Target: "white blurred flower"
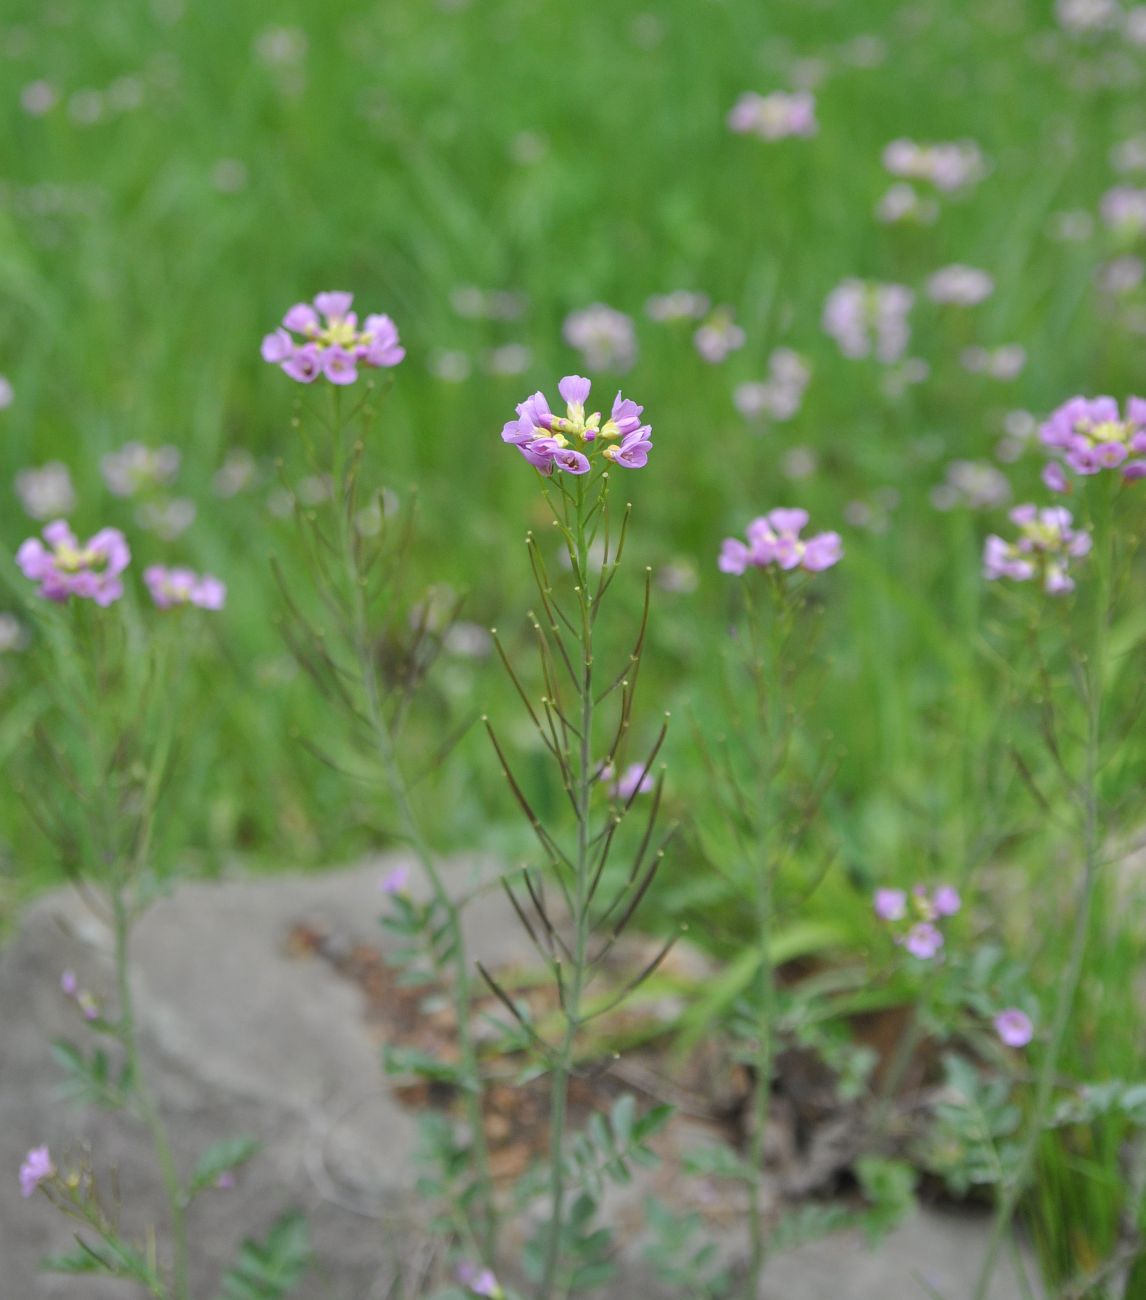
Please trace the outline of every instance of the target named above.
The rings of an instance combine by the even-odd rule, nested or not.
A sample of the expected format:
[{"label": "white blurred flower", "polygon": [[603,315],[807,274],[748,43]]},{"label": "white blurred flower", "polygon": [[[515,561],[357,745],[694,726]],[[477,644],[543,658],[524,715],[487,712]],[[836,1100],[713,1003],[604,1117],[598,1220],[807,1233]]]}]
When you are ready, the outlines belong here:
[{"label": "white blurred flower", "polygon": [[934,223],[939,214],[939,205],[934,199],[921,197],[913,186],[905,182],[899,182],[891,186],[882,197],[876,207],[876,218],[885,224],[910,223],[925,225]]},{"label": "white blurred flower", "polygon": [[18,472],[15,479],[15,491],[25,511],[32,519],[43,520],[67,516],[75,507],[77,499],[68,468],[60,462],[50,462],[40,467],[31,467]]},{"label": "white blurred flower", "polygon": [[931,491],[931,500],[934,507],[945,511],[960,506],[976,510],[994,508],[1007,502],[1011,495],[1010,483],[1006,476],[990,463],[956,459],[947,466],[944,483]]},{"label": "white blurred flower", "polygon": [[605,304],[598,303],[569,314],[564,322],[563,333],[566,342],[579,351],[586,366],[591,370],[628,371],[636,361],[637,349],[635,329],[630,317]]},{"label": "white blurred flower", "polygon": [[21,109],[30,116],[42,116],[50,111],[58,102],[58,93],[50,83],[44,80],[37,80],[26,85],[21,92],[20,99]]},{"label": "white blurred flower", "polygon": [[431,354],[427,363],[431,374],[436,378],[445,382],[456,383],[464,382],[469,376],[471,371],[470,358],[466,353],[458,350],[440,350]]},{"label": "white blurred flower", "polygon": [[116,496],[127,497],[170,485],[177,478],[181,462],[181,454],[176,447],[168,445],[153,449],[135,441],[126,444],[116,452],[105,455],[101,460],[101,470],[108,489]]},{"label": "white blurred flower", "polygon": [[185,498],[171,498],[164,500],[147,501],[140,504],[135,511],[136,522],[141,528],[154,533],[163,541],[174,541],[190,527],[196,516],[195,502]]},{"label": "white blurred flower", "polygon": [[782,464],[782,472],[788,479],[801,480],[810,477],[815,473],[818,465],[817,457],[812,449],[805,447],[796,447],[790,449],[784,456]]},{"label": "white blurred flower", "polygon": [[244,449],[235,449],[228,452],[221,467],[215,473],[212,480],[212,487],[215,495],[224,499],[232,497],[253,486],[257,473],[257,465],[252,455]]},{"label": "white blurred flower", "polygon": [[740,349],[746,341],[746,332],[735,322],[731,308],[723,307],[716,309],[712,314],[694,333],[694,344],[701,357],[710,364],[718,364],[724,361],[731,353]]},{"label": "white blurred flower", "polygon": [[0,612],[0,653],[8,653],[21,650],[26,647],[28,640],[25,628],[13,614],[6,612]]},{"label": "white blurred flower", "polygon": [[994,280],[988,273],[977,268],[959,264],[952,264],[937,271],[928,278],[926,288],[928,296],[936,303],[964,306],[978,305],[994,292]]},{"label": "white blurred flower", "polygon": [[520,343],[509,343],[489,351],[486,360],[486,368],[490,374],[505,375],[517,375],[525,372],[531,364],[532,352],[528,346]]},{"label": "white blurred flower", "polygon": [[669,293],[651,296],[646,302],[645,307],[646,314],[651,320],[661,323],[702,318],[707,313],[710,303],[708,297],[704,294],[687,290],[676,290]]}]

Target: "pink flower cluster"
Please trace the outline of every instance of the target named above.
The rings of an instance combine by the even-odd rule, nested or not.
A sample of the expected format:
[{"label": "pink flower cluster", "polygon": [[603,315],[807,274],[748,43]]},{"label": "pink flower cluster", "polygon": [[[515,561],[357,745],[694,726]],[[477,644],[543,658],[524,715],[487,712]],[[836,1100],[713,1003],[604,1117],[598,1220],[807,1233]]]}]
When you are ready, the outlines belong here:
[{"label": "pink flower cluster", "polygon": [[[32,537],[21,544],[15,560],[26,578],[39,584],[39,596],[62,604],[73,596],[94,601],[100,607],[109,607],[124,595],[123,573],[130,563],[131,553],[123,534],[115,528],[103,528],[81,546],[67,522],[58,519],[43,528],[43,541]],[[210,575],[199,575],[188,569],[151,566],[143,572],[143,579],[156,606],[162,609],[191,604],[209,610],[223,609],[227,590],[222,581]]]},{"label": "pink flower cluster", "polygon": [[905,139],[897,139],[890,142],[883,151],[883,165],[891,175],[904,179],[926,181],[945,193],[962,190],[981,178],[986,170],[981,151],[976,143],[970,140],[924,145]]},{"label": "pink flower cluster", "polygon": [[925,961],[935,958],[942,950],[945,940],[938,922],[961,911],[962,902],[958,892],[952,885],[940,885],[930,891],[921,885],[916,885],[910,892],[896,888],[878,888],[874,896],[874,911],[879,919],[895,927],[894,941],[915,958]]},{"label": "pink flower cluster", "polygon": [[388,315],[367,315],[360,330],[357,314],[352,310],[353,294],[345,292],[325,292],[317,295],[312,304],[297,303],[284,315],[282,326],[263,338],[261,353],[265,361],[279,366],[290,377],[300,383],[311,383],[321,375],[336,385],[350,385],[358,378],[358,365],[380,368],[396,367],[403,359],[406,351],[399,343],[397,327]]},{"label": "pink flower cluster", "polygon": [[767,141],[774,141],[789,137],[809,137],[815,135],[818,129],[815,113],[815,98],[811,93],[804,91],[791,93],[777,90],[765,96],[752,92],[743,93],[728,114],[727,123],[730,130],[739,134],[750,134]]},{"label": "pink flower cluster", "polygon": [[983,555],[984,576],[989,580],[1004,578],[1020,581],[1040,580],[1045,591],[1050,594],[1064,594],[1073,590],[1075,585],[1068,571],[1070,560],[1087,555],[1093,543],[1089,533],[1072,528],[1072,514],[1063,507],[1038,508],[1032,504],[1016,506],[1010,513],[1011,520],[1019,526],[1020,535],[1014,543],[993,534],[987,537]]},{"label": "pink flower cluster", "polygon": [[[1041,427],[1040,438],[1044,445],[1061,454],[1067,466],[1078,475],[1094,475],[1105,469],[1118,469],[1125,480],[1135,480],[1146,476],[1146,399],[1132,396],[1127,399],[1124,413],[1114,398],[1106,396],[1087,398],[1077,396],[1058,407]],[[1055,491],[1066,491],[1069,486],[1058,462],[1051,462],[1043,472],[1044,482]]]},{"label": "pink flower cluster", "polygon": [[[503,441],[515,446],[528,462],[544,474],[551,474],[555,468],[576,475],[587,473],[591,468],[590,454],[596,446],[601,445],[600,458],[624,468],[638,469],[646,466],[652,445],[650,425],[640,423],[643,407],[617,393],[608,418],[604,419],[599,411],[587,415],[586,408],[592,381],[580,376],[570,375],[563,378],[557,387],[566,405],[566,415],[552,413],[544,393],[536,392],[516,407],[518,419],[505,423],[502,433]],[[577,450],[570,440],[578,441],[586,451]]]},{"label": "pink flower cluster", "polygon": [[762,568],[775,567],[783,572],[799,568],[809,572],[818,572],[834,566],[843,556],[842,541],[837,532],[823,532],[806,539],[799,536],[810,520],[808,512],[802,509],[779,508],[751,521],[747,528],[747,543],[735,538],[725,538],[717,563],[720,571],[733,575],[742,575],[751,567]]},{"label": "pink flower cluster", "polygon": [[168,568],[161,566],[151,566],[143,571],[143,579],[156,606],[162,609],[190,605],[209,610],[221,610],[225,604],[226,588],[223,582],[211,575],[201,575],[185,568]]},{"label": "pink flower cluster", "polygon": [[836,342],[844,356],[854,360],[873,356],[882,363],[894,363],[903,355],[910,339],[909,315],[914,302],[914,293],[903,285],[871,282],[849,278],[832,290],[825,302],[822,319],[823,328]]},{"label": "pink flower cluster", "polygon": [[130,562],[131,555],[123,533],[111,528],[102,529],[81,546],[67,522],[58,519],[43,528],[43,542],[36,538],[27,539],[18,549],[15,560],[26,578],[39,584],[39,594],[46,599],[62,603],[72,596],[93,600],[98,606],[107,607],[123,595],[123,584],[120,576]]}]

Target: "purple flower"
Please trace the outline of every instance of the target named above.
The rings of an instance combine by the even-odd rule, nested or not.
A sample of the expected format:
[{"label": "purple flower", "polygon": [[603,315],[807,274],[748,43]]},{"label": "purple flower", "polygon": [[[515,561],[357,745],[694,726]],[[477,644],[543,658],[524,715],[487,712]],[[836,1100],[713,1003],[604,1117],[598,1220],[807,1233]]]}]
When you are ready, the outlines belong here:
[{"label": "purple flower", "polygon": [[333,345],[324,350],[321,355],[323,373],[330,382],[339,385],[348,385],[354,383],[357,378],[357,368],[355,356],[338,345]]},{"label": "purple flower", "polygon": [[[312,304],[298,303],[287,311],[281,326],[263,339],[261,350],[264,361],[280,366],[289,377],[300,383],[311,383],[321,375],[335,385],[351,385],[357,380],[359,364],[374,368],[391,368],[404,360],[405,351],[399,342],[397,327],[388,315],[369,314],[360,330],[357,314],[352,311],[353,294],[333,291],[318,294]],[[292,336],[301,335],[301,342]]]},{"label": "purple flower", "polygon": [[31,1197],[43,1181],[53,1176],[56,1172],[47,1146],[40,1146],[29,1151],[19,1170],[19,1176],[21,1195],[26,1199]]},{"label": "purple flower", "polygon": [[79,990],[77,977],[74,971],[70,970],[66,970],[61,974],[60,983],[60,987],[65,996],[71,998],[75,998],[78,994]]},{"label": "purple flower", "polygon": [[1025,1047],[1032,1039],[1034,1032],[1033,1025],[1030,1019],[1022,1010],[1015,1008],[1006,1008],[994,1018],[994,1026],[1002,1042],[1007,1046],[1015,1048]]},{"label": "purple flower", "polygon": [[295,343],[285,328],[280,328],[272,333],[265,336],[261,345],[261,353],[263,360],[269,363],[280,365],[291,358],[295,350]]},{"label": "purple flower", "polygon": [[[543,392],[536,392],[516,406],[517,420],[507,421],[502,430],[502,440],[515,446],[534,467],[547,474],[555,468],[574,475],[586,474],[592,467],[590,454],[596,446],[602,445],[602,457],[626,468],[642,468],[646,463],[652,446],[651,427],[640,423],[643,407],[617,393],[608,419],[603,421],[600,411],[588,412],[587,407],[591,391],[591,380],[579,375],[566,375],[557,386],[566,406],[565,415],[554,414]],[[582,452],[569,444],[576,439],[585,448]]]},{"label": "purple flower", "polygon": [[337,291],[330,291],[315,295],[314,304],[317,311],[328,318],[329,323],[338,324],[344,322],[349,315],[353,300],[353,295],[347,292]]},{"label": "purple flower", "polygon": [[213,1186],[218,1190],[233,1190],[237,1184],[237,1179],[234,1171],[228,1170],[223,1170],[217,1177]]},{"label": "purple flower", "polygon": [[465,1261],[458,1265],[455,1275],[458,1282],[469,1290],[471,1294],[493,1300],[502,1300],[504,1292],[492,1271],[468,1261]]},{"label": "purple flower", "polygon": [[655,787],[655,780],[642,762],[628,765],[618,779],[614,780],[614,772],[610,764],[601,772],[601,780],[610,782],[609,793],[615,798],[627,802],[637,795],[651,792]]},{"label": "purple flower", "polygon": [[398,864],[385,875],[379,883],[379,889],[385,894],[391,897],[402,894],[406,891],[410,876],[410,867],[405,864]]},{"label": "purple flower", "polygon": [[626,437],[619,446],[615,445],[605,448],[603,455],[619,466],[634,469],[644,467],[648,461],[648,454],[652,447],[650,426],[643,426]]},{"label": "purple flower", "polygon": [[902,889],[882,887],[874,892],[874,910],[877,917],[893,926],[895,943],[920,960],[929,960],[938,954],[945,942],[937,922],[958,912],[962,904],[957,890],[949,885],[941,885],[932,890],[918,883],[909,892]]},{"label": "purple flower", "polygon": [[297,348],[289,358],[281,366],[286,374],[297,382],[304,383],[312,383],[322,372],[321,352],[317,344],[309,343]]},{"label": "purple flower", "polygon": [[619,390],[614,400],[610,416],[601,429],[601,436],[607,438],[619,437],[623,440],[642,428],[640,418],[644,408],[630,399],[625,399]]},{"label": "purple flower", "polygon": [[161,566],[151,566],[143,571],[143,579],[156,606],[162,609],[190,605],[209,610],[221,610],[225,604],[226,592],[225,584],[211,575],[201,575],[184,568],[168,568]]},{"label": "purple flower", "polygon": [[883,887],[876,890],[874,897],[874,909],[876,916],[885,921],[898,921],[904,919],[907,914],[907,892],[901,889]]},{"label": "purple flower", "polygon": [[751,521],[747,530],[747,548],[737,539],[725,539],[717,563],[722,572],[741,575],[750,566],[765,568],[773,566],[783,571],[801,568],[808,572],[820,572],[836,564],[843,556],[841,539],[836,532],[824,532],[807,539],[799,537],[809,520],[808,513],[801,509],[780,508]]},{"label": "purple flower", "polygon": [[1088,532],[1073,529],[1071,513],[1062,507],[1037,508],[1030,503],[1013,508],[1009,516],[1021,531],[1016,542],[1008,542],[996,535],[989,535],[984,543],[983,576],[990,581],[1005,578],[1018,581],[1040,580],[1045,591],[1050,594],[1061,594],[1074,590],[1074,582],[1068,573],[1069,561],[1087,555],[1093,542]]},{"label": "purple flower", "polygon": [[397,366],[405,357],[405,349],[400,345],[397,326],[387,314],[373,314],[366,317],[364,329],[359,339],[358,356],[369,365],[378,368],[387,368]]},{"label": "purple flower", "polygon": [[571,448],[562,448],[553,455],[552,462],[556,467],[568,473],[576,475],[588,473],[591,467],[588,459],[583,453]]},{"label": "purple flower", "polygon": [[962,900],[956,888],[950,885],[940,885],[934,891],[931,897],[931,904],[935,914],[940,917],[955,915],[961,910]]},{"label": "purple flower", "polygon": [[723,541],[717,563],[719,570],[727,574],[739,576],[745,573],[752,562],[751,551],[745,543],[736,538],[728,538]]},{"label": "purple flower", "polygon": [[815,99],[811,93],[804,91],[792,93],[777,91],[765,96],[752,92],[743,93],[729,113],[726,121],[729,129],[737,134],[750,134],[767,141],[774,141],[789,137],[809,137],[816,134]]},{"label": "purple flower", "polygon": [[910,954],[920,960],[929,961],[938,954],[944,945],[944,937],[935,925],[930,922],[923,921],[915,924],[909,929],[901,941],[903,945]]},{"label": "purple flower", "polygon": [[[1094,398],[1074,397],[1056,409],[1040,429],[1040,437],[1044,445],[1061,455],[1068,467],[1077,474],[1087,476],[1099,473],[1104,469],[1121,469],[1123,478],[1132,480],[1141,476],[1137,471],[1131,472],[1130,456],[1146,453],[1146,399],[1129,397],[1122,412],[1116,400],[1106,395]],[[1064,491],[1066,480],[1061,470],[1049,467],[1044,473],[1044,481],[1064,484],[1052,490]]]},{"label": "purple flower", "polygon": [[40,584],[39,594],[50,601],[65,602],[71,596],[91,600],[104,608],[123,596],[123,584],[120,575],[130,562],[130,551],[122,533],[112,528],[102,529],[81,546],[67,523],[58,519],[47,525],[42,534],[47,547],[37,538],[27,539],[17,551],[16,560],[25,577]]}]

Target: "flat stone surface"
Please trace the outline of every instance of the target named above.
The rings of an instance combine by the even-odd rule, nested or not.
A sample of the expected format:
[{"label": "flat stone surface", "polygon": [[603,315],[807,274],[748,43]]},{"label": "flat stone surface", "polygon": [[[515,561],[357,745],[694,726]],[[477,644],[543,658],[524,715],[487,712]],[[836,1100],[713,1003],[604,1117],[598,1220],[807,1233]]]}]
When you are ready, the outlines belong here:
[{"label": "flat stone surface", "polygon": [[[414,1193],[416,1117],[388,1091],[358,990],[325,962],[290,956],[285,941],[295,923],[309,921],[348,941],[379,939],[380,879],[397,859],[326,874],[180,886],[174,896],[157,902],[136,930],[134,977],[145,1061],[184,1169],[219,1138],[249,1134],[263,1141],[261,1154],[241,1173],[236,1190],[206,1192],[192,1209],[193,1289],[197,1300],[214,1300],[220,1274],[244,1236],[261,1235],[283,1209],[301,1208],[310,1222],[316,1261],[299,1295],[314,1300],[397,1300],[422,1294],[418,1281],[434,1264]],[[71,968],[96,996],[111,995],[110,931],[72,891],[61,891],[39,900],[27,913],[19,936],[0,955],[0,1300],[114,1300],[139,1293],[131,1287],[40,1273],[39,1259],[71,1248],[70,1225],[41,1199],[22,1201],[14,1174],[27,1148],[45,1141],[59,1154],[90,1149],[97,1170],[118,1169],[125,1226],[142,1230],[150,1217],[163,1218],[148,1140],[129,1119],[89,1108],[75,1109],[57,1096],[62,1074],[49,1049],[53,1037],[84,1041],[86,1030],[59,990],[60,973]],[[923,1211],[872,1252],[860,1235],[847,1232],[778,1256],[768,1266],[764,1296],[784,1300],[902,1300],[930,1294],[966,1300],[988,1227],[979,1217]],[[530,949],[499,891],[480,888],[491,867],[454,865],[450,875],[457,889],[478,889],[465,921],[472,956],[487,962],[528,961]],[[648,1280],[635,1245],[610,1296],[653,1300],[670,1295]],[[1018,1300],[1022,1293],[1007,1262],[992,1300]],[[624,1223],[640,1198],[640,1189],[616,1211]]]}]

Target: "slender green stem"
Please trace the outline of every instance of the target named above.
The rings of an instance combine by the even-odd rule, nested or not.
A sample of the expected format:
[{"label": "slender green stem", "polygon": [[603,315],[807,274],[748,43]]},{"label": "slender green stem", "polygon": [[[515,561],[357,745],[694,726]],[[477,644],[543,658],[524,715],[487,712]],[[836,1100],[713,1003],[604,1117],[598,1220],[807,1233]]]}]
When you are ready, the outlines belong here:
[{"label": "slender green stem", "polygon": [[756,690],[757,722],[764,741],[764,753],[758,758],[759,800],[756,833],[757,858],[753,881],[753,904],[758,963],[754,992],[755,1036],[753,1095],[748,1220],[749,1262],[745,1285],[745,1300],[756,1300],[760,1287],[767,1247],[763,1201],[766,1134],[770,1108],[773,1067],[776,988],[771,942],[774,919],[773,892],[774,852],[773,843],[776,767],[781,749],[782,703],[779,690],[780,672],[779,665],[783,592],[777,589],[768,626],[760,627],[758,613],[750,592],[745,593],[750,636],[751,673]]},{"label": "slender green stem", "polygon": [[986,1300],[1000,1249],[1031,1177],[1050,1104],[1068,1027],[1084,966],[1101,863],[1102,829],[1099,783],[1102,734],[1102,706],[1105,682],[1107,629],[1110,611],[1113,559],[1113,534],[1109,488],[1105,480],[1092,485],[1095,505],[1094,593],[1088,652],[1083,664],[1085,687],[1086,729],[1084,768],[1081,782],[1083,871],[1079,886],[1068,959],[1059,983],[1047,1050],[1037,1076],[1034,1098],[1026,1134],[1014,1172],[997,1207],[991,1233],[974,1294],[974,1300]]},{"label": "slender green stem", "polygon": [[126,1068],[137,1113],[149,1132],[167,1198],[172,1238],[172,1300],[190,1300],[185,1194],[181,1184],[165,1126],[143,1070],[139,1054],[133,1001],[130,983],[129,952],[131,919],[122,884],[116,883],[112,892],[116,976],[120,1006],[119,1035],[126,1054]]},{"label": "slender green stem", "polygon": [[749,1220],[750,1260],[746,1293],[747,1300],[757,1300],[765,1260],[766,1244],[763,1195],[766,1130],[769,1117],[773,1058],[773,1031],[775,1011],[775,981],[770,942],[772,919],[771,867],[766,861],[759,875],[756,902],[756,931],[759,956],[756,989],[756,1050],[754,1060],[753,1132],[751,1136],[750,1157],[752,1176],[749,1186]]},{"label": "slender green stem", "polygon": [[565,1194],[564,1148],[569,1080],[573,1065],[576,1039],[581,1023],[581,1004],[586,971],[589,930],[588,897],[592,867],[590,849],[590,803],[594,774],[592,739],[594,704],[592,634],[593,616],[589,580],[589,549],[586,536],[585,483],[580,475],[575,482],[575,520],[571,556],[580,616],[579,715],[580,743],[574,781],[574,803],[578,825],[572,896],[574,938],[571,967],[566,981],[563,1008],[567,1024],[553,1065],[550,1128],[549,1229],[543,1278],[538,1294],[539,1300],[549,1300],[555,1293],[561,1256],[561,1241]]},{"label": "slender green stem", "polygon": [[447,887],[412,802],[409,786],[399,758],[396,738],[380,696],[366,597],[366,580],[361,570],[348,497],[346,441],[349,431],[343,422],[339,390],[334,391],[332,435],[334,443],[333,475],[339,543],[350,602],[352,648],[364,692],[367,717],[382,764],[390,796],[399,818],[403,837],[411,848],[446,921],[453,967],[452,998],[458,1034],[461,1070],[464,1077],[463,1101],[471,1138],[471,1151],[477,1186],[476,1235],[486,1264],[494,1265],[496,1249],[496,1217],[490,1160],[482,1110],[481,1072],[472,1027],[472,985],[460,912]]}]

